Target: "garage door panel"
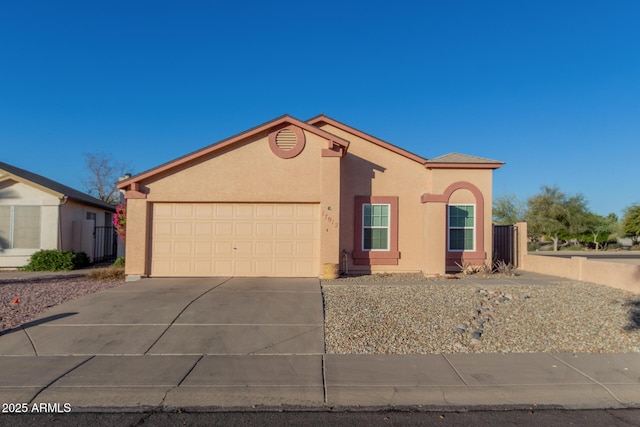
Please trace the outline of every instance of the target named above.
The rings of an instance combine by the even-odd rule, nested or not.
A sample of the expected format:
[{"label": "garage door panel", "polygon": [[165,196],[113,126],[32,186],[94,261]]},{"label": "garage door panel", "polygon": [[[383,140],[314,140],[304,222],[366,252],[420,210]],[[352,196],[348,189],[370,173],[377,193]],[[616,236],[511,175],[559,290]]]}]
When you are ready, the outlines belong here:
[{"label": "garage door panel", "polygon": [[171,223],[161,222],[157,222],[154,226],[155,234],[159,236],[172,236],[173,234],[173,224]]},{"label": "garage door panel", "polygon": [[211,241],[197,241],[195,244],[195,253],[194,253],[196,256],[211,255],[213,252],[212,248],[213,244]]},{"label": "garage door panel", "polygon": [[215,236],[219,237],[220,236],[232,236],[233,234],[233,223],[231,222],[217,222],[214,224],[215,230]]},{"label": "garage door panel", "polygon": [[236,204],[235,207],[236,207],[235,212],[235,218],[243,219],[250,218],[254,218],[254,205],[250,204]]},{"label": "garage door panel", "polygon": [[211,275],[214,270],[213,269],[213,264],[211,259],[196,259],[194,262],[194,272],[199,275]]},{"label": "garage door panel", "polygon": [[233,253],[233,241],[214,241],[213,243],[214,249],[214,253],[216,257],[231,257]]},{"label": "garage door panel", "polygon": [[294,235],[294,225],[290,223],[279,223],[277,224],[276,225],[276,236],[284,238],[289,237],[293,237]]},{"label": "garage door panel", "polygon": [[255,228],[256,232],[256,237],[263,238],[272,238],[274,235],[274,224],[272,223],[257,223]]},{"label": "garage door panel", "polygon": [[171,242],[163,241],[154,241],[152,249],[153,250],[153,254],[157,257],[167,256],[171,256],[172,254],[172,246]]},{"label": "garage door panel", "polygon": [[291,260],[287,261],[283,260],[284,261],[276,261],[275,264],[275,271],[276,275],[289,276],[291,276],[294,272],[294,264]]},{"label": "garage door panel", "polygon": [[296,204],[198,203],[156,203],[153,210],[151,274],[157,276],[210,276],[214,275],[259,276],[290,276],[313,277],[318,275],[320,246],[320,225],[319,205]]},{"label": "garage door panel", "polygon": [[237,257],[245,257],[253,255],[253,241],[249,240],[243,241],[234,241],[233,255]]},{"label": "garage door panel", "polygon": [[195,205],[193,204],[174,204],[174,216],[183,218],[188,217],[192,217],[195,209]]},{"label": "garage door panel", "polygon": [[243,276],[254,276],[253,272],[253,268],[254,262],[251,260],[245,259],[247,260],[240,260],[236,259],[234,267],[234,275]]},{"label": "garage door panel", "polygon": [[217,204],[212,206],[215,213],[215,219],[234,219],[234,204]]},{"label": "garage door panel", "polygon": [[294,254],[293,247],[293,243],[291,242],[277,242],[276,245],[276,255],[283,257],[283,256],[290,257]]},{"label": "garage door panel", "polygon": [[194,224],[190,222],[177,222],[174,226],[174,230],[173,232],[175,236],[182,237],[190,237],[194,234],[193,233]]},{"label": "garage door panel", "polygon": [[237,223],[235,229],[235,234],[238,236],[251,236],[253,235],[253,231],[254,225],[253,223]]},{"label": "garage door panel", "polygon": [[296,253],[303,256],[313,257],[315,255],[314,252],[314,247],[313,242],[309,241],[310,242],[295,242],[296,249]]},{"label": "garage door panel", "polygon": [[195,232],[196,236],[201,237],[208,237],[213,235],[213,223],[209,222],[199,222],[195,224]]},{"label": "garage door panel", "polygon": [[274,205],[268,204],[264,204],[260,205],[255,205],[255,217],[260,219],[264,218],[268,218],[270,219],[274,217]]},{"label": "garage door panel", "polygon": [[296,224],[296,236],[299,237],[307,238],[315,236],[314,235],[314,229],[313,224],[309,223],[302,223],[300,224]]},{"label": "garage door panel", "polygon": [[273,245],[274,247],[273,242],[269,241],[261,242],[260,241],[255,243],[255,253],[256,257],[272,257],[274,254]]},{"label": "garage door panel", "polygon": [[294,217],[295,207],[294,205],[286,204],[278,204],[280,205],[276,205],[276,214],[278,218],[292,218]]},{"label": "garage door panel", "polygon": [[296,214],[297,218],[315,219],[317,215],[317,205],[296,205],[295,207],[297,211]]},{"label": "garage door panel", "polygon": [[163,218],[172,218],[174,217],[173,210],[174,205],[172,204],[158,204],[154,205],[154,218],[158,219]]},{"label": "garage door panel", "polygon": [[232,260],[213,260],[213,271],[211,275],[215,275],[228,276],[234,275],[233,264]]},{"label": "garage door panel", "polygon": [[195,205],[195,218],[200,219],[210,219],[214,217],[214,205],[208,204],[199,204]]},{"label": "garage door panel", "polygon": [[307,271],[308,271],[313,268],[313,263],[310,261],[296,261],[295,264],[295,270],[297,273],[301,273]]},{"label": "garage door panel", "polygon": [[187,241],[176,241],[173,245],[173,254],[177,257],[191,257],[193,254],[193,247],[191,242]]},{"label": "garage door panel", "polygon": [[268,260],[257,260],[255,263],[255,268],[254,275],[257,276],[270,276],[274,274],[273,265],[272,261]]}]

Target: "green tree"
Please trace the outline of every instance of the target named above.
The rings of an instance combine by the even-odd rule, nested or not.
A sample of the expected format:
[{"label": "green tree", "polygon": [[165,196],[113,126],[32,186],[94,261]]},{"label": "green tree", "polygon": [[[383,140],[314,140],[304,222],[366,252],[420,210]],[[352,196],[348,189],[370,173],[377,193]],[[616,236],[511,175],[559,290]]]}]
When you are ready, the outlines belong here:
[{"label": "green tree", "polygon": [[625,237],[631,237],[634,243],[638,243],[640,236],[640,205],[636,204],[629,207],[625,210],[622,221],[622,231]]},{"label": "green tree", "polygon": [[494,199],[493,204],[493,222],[499,225],[510,225],[523,220],[525,216],[524,208],[522,202],[518,201],[514,194],[505,194]]},{"label": "green tree", "polygon": [[585,232],[589,234],[595,247],[596,251],[599,250],[601,244],[608,241],[610,235],[616,231],[618,223],[618,218],[613,212],[606,217],[589,212],[585,216]]},{"label": "green tree", "polygon": [[576,234],[584,231],[586,227],[586,215],[588,211],[586,205],[586,201],[583,195],[580,194],[570,197],[565,194],[556,186],[541,186],[541,193],[532,197],[527,200],[527,208],[526,219],[529,225],[530,235],[537,237],[546,236],[552,239],[554,251],[558,251],[558,242],[560,234]]}]

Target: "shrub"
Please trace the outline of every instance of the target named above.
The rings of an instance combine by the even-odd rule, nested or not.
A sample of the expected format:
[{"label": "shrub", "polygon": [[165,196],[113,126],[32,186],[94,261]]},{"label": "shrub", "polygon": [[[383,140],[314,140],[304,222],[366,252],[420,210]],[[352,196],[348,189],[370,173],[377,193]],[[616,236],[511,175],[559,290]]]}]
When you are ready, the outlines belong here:
[{"label": "shrub", "polygon": [[492,273],[492,268],[490,264],[484,264],[476,265],[465,261],[464,260],[462,264],[456,262],[456,264],[460,269],[462,274],[467,275],[481,274],[484,275]]},{"label": "shrub", "polygon": [[121,258],[117,258],[111,266],[112,267],[124,267],[125,265],[125,258],[123,257],[119,257]]},{"label": "shrub", "polygon": [[67,271],[87,266],[89,263],[89,259],[85,253],[77,253],[65,251],[53,250],[40,250],[32,255],[28,265],[22,269],[26,271]]},{"label": "shrub", "polygon": [[82,252],[77,252],[79,253],[74,253],[73,263],[74,265],[74,269],[77,269],[86,267],[90,265],[90,261],[86,253]]},{"label": "shrub", "polygon": [[87,274],[87,278],[98,281],[102,280],[106,281],[111,280],[125,280],[125,276],[124,267],[118,267],[110,266],[110,267],[94,269]]},{"label": "shrub", "polygon": [[516,275],[515,271],[515,267],[511,263],[507,263],[503,260],[498,260],[500,261],[496,261],[493,265],[493,270],[495,273],[502,274],[509,276],[514,276]]},{"label": "shrub", "polygon": [[116,205],[116,214],[113,218],[113,224],[116,230],[116,232],[122,242],[126,242],[126,205]]}]

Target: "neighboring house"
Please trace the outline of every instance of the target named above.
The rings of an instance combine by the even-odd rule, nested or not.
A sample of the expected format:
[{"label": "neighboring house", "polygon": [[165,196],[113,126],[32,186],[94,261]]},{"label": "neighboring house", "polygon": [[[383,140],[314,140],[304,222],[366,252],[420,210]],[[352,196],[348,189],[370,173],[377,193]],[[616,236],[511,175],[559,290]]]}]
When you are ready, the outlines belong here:
[{"label": "neighboring house", "polygon": [[84,252],[93,260],[111,254],[113,246],[112,234],[96,232],[96,227],[111,226],[115,209],[112,205],[44,177],[8,164],[0,162],[0,268],[12,268],[24,266],[28,263],[31,255],[42,249],[57,249],[65,251]]},{"label": "neighboring house", "polygon": [[127,200],[127,250],[126,271],[128,276],[281,276],[318,277],[331,265],[347,272],[422,272],[426,275],[445,273],[463,263],[480,264],[492,261],[492,171],[502,166],[502,162],[459,154],[451,154],[428,160],[320,114],[307,122],[284,116],[118,183]]}]

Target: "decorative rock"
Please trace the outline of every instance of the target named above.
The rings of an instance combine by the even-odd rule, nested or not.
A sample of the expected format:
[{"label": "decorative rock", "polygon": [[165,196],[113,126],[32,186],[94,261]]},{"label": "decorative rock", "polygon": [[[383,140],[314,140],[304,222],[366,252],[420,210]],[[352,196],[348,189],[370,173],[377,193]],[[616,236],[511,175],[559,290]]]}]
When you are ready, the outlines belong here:
[{"label": "decorative rock", "polygon": [[467,331],[469,325],[465,323],[460,323],[456,328],[456,332],[462,334]]},{"label": "decorative rock", "polygon": [[472,339],[479,339],[482,335],[483,331],[479,329],[475,329],[470,335]]}]

